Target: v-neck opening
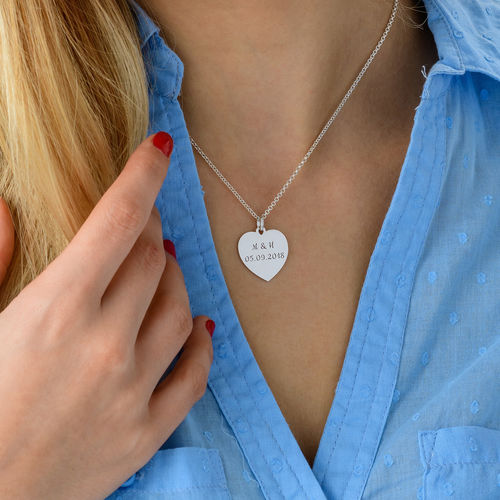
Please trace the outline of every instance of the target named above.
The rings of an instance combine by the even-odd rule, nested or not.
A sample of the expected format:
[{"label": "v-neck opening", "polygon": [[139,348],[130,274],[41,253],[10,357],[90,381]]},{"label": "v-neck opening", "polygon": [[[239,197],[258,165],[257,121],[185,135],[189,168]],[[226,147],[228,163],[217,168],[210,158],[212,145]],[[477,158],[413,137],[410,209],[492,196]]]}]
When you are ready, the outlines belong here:
[{"label": "v-neck opening", "polygon": [[[407,308],[414,265],[435,205],[438,191],[436,177],[440,168],[433,169],[435,158],[425,167],[421,164],[425,138],[436,141],[440,134],[434,129],[429,136],[422,128],[428,117],[421,117],[413,126],[409,143],[397,184],[377,238],[365,276],[337,386],[312,467],[305,458],[262,372],[245,335],[229,293],[215,247],[200,184],[199,197],[191,197],[189,201],[194,231],[190,238],[196,238],[202,267],[193,266],[210,278],[189,291],[192,296],[210,294],[217,327],[214,336],[214,358],[208,384],[236,438],[266,498],[331,498],[328,480],[336,446],[346,425],[354,425],[349,409],[355,406],[355,398],[371,400],[379,386],[366,385],[366,378],[360,378],[364,385],[359,386],[358,369],[364,367],[361,358],[364,342],[363,338],[378,321],[391,328],[395,307]],[[404,323],[399,322],[398,329],[399,335],[387,356],[392,368],[391,382],[387,386],[392,395],[398,366]],[[401,234],[409,231],[413,234],[406,234],[407,251],[399,253],[398,271],[388,271],[386,265],[395,241],[397,246],[402,244]],[[377,317],[378,311],[374,304],[382,292],[391,296],[383,306],[391,311],[385,319]],[[369,471],[357,462],[352,472],[358,478]],[[409,214],[415,227],[399,225],[404,214]],[[189,167],[195,183],[200,183],[194,159]],[[180,167],[179,187],[189,182]],[[370,411],[365,411],[360,423],[365,426],[364,437]],[[428,185],[414,192],[418,179]],[[378,379],[389,376],[382,370],[381,361]],[[426,210],[426,223],[422,224],[419,217]],[[388,276],[396,291],[389,291]],[[411,261],[407,257],[411,248],[414,252]],[[423,95],[430,94],[425,83]],[[387,338],[383,353],[387,354]],[[376,447],[370,446],[370,453],[374,452]],[[423,96],[419,108],[426,101]],[[406,210],[409,202],[413,210]],[[422,142],[415,145],[416,137]],[[398,305],[398,295],[403,297]],[[361,440],[358,444],[359,451],[362,446]],[[380,286],[384,271],[385,279]],[[198,221],[195,225],[195,213]]]},{"label": "v-neck opening", "polygon": [[[169,220],[168,203],[184,208],[187,233],[180,234],[190,252],[179,251],[179,264],[188,271],[186,285],[195,312],[211,314],[217,325],[214,337],[214,357],[208,384],[266,498],[360,498],[370,470],[391,402],[398,369],[414,273],[427,231],[438,201],[444,160],[437,157],[437,143],[444,140],[444,128],[440,131],[437,121],[439,115],[429,116],[433,109],[425,101],[442,99],[449,81],[437,78],[431,91],[430,78],[432,71],[424,84],[398,181],[369,260],[339,378],[312,467],[305,458],[261,370],[243,330],[228,290],[213,239],[193,152],[185,125],[174,132],[176,143],[173,153],[175,167],[160,192],[163,220],[176,238],[175,220]],[[165,108],[154,112],[181,113],[178,101],[160,96]],[[378,366],[374,385],[372,374],[366,372],[369,365]],[[341,464],[336,455],[339,449],[344,451]],[[377,361],[372,358],[377,354],[382,357]]]}]

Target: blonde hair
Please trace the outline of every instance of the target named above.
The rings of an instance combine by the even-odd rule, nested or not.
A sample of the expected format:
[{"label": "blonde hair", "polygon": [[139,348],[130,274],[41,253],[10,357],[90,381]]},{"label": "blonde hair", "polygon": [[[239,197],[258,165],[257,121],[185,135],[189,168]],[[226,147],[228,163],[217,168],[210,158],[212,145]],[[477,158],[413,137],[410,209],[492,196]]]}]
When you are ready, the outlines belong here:
[{"label": "blonde hair", "polygon": [[64,0],[0,0],[0,195],[6,200],[12,215],[16,234],[13,258],[0,290],[0,311],[62,251],[78,230],[102,195],[119,174],[129,156],[146,136],[148,124],[148,105],[147,82],[135,21],[127,0],[81,0],[75,3]]}]

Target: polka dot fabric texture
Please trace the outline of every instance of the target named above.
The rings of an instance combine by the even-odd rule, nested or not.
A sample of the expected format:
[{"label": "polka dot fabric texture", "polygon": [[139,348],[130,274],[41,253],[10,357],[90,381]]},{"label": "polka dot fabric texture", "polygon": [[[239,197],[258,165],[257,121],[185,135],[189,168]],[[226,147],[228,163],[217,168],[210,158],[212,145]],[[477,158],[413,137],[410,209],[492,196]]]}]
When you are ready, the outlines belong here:
[{"label": "polka dot fabric texture", "polygon": [[500,499],[500,30],[500,2],[496,0],[424,0],[440,59],[426,71],[409,145],[398,182],[369,263],[341,373],[313,467],[306,462],[253,356],[230,298],[215,249],[187,128],[178,100],[184,69],[182,61],[160,36],[158,27],[133,0],[128,0],[136,16],[149,83],[151,133],[164,129],[173,136],[175,145],[168,174],[156,201],[162,217],[164,237],[174,241],[187,286],[193,315],[208,314],[218,324],[213,336],[214,358],[206,393],[152,459],[108,498],[113,499],[221,499],[438,500],[444,498],[484,500]]}]

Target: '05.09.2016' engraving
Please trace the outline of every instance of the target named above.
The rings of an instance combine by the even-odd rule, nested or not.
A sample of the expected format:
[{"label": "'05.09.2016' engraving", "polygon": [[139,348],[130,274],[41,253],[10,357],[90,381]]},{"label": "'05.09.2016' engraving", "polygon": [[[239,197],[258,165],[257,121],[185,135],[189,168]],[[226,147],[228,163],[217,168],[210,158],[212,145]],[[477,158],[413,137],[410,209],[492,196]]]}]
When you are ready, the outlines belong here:
[{"label": "'05.09.2016' engraving", "polygon": [[268,250],[274,250],[274,241],[269,241],[267,242],[260,242],[260,247],[258,243],[253,243],[251,250],[254,253],[244,255],[244,261],[249,262],[265,260],[280,259],[285,259],[285,253],[283,250],[282,252],[270,251]]}]

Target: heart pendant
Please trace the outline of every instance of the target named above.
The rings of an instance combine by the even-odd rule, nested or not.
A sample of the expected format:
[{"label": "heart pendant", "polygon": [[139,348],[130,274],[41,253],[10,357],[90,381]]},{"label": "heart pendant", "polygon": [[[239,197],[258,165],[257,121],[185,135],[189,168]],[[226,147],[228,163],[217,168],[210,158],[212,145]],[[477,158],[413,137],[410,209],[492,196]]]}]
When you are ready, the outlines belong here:
[{"label": "heart pendant", "polygon": [[288,254],[288,245],[287,240],[284,234],[278,230],[272,229],[268,230],[264,229],[261,225],[262,234],[259,230],[259,226],[255,231],[245,232],[238,241],[238,250],[240,258],[246,267],[253,273],[264,280],[269,281],[280,271],[286,261]]}]

